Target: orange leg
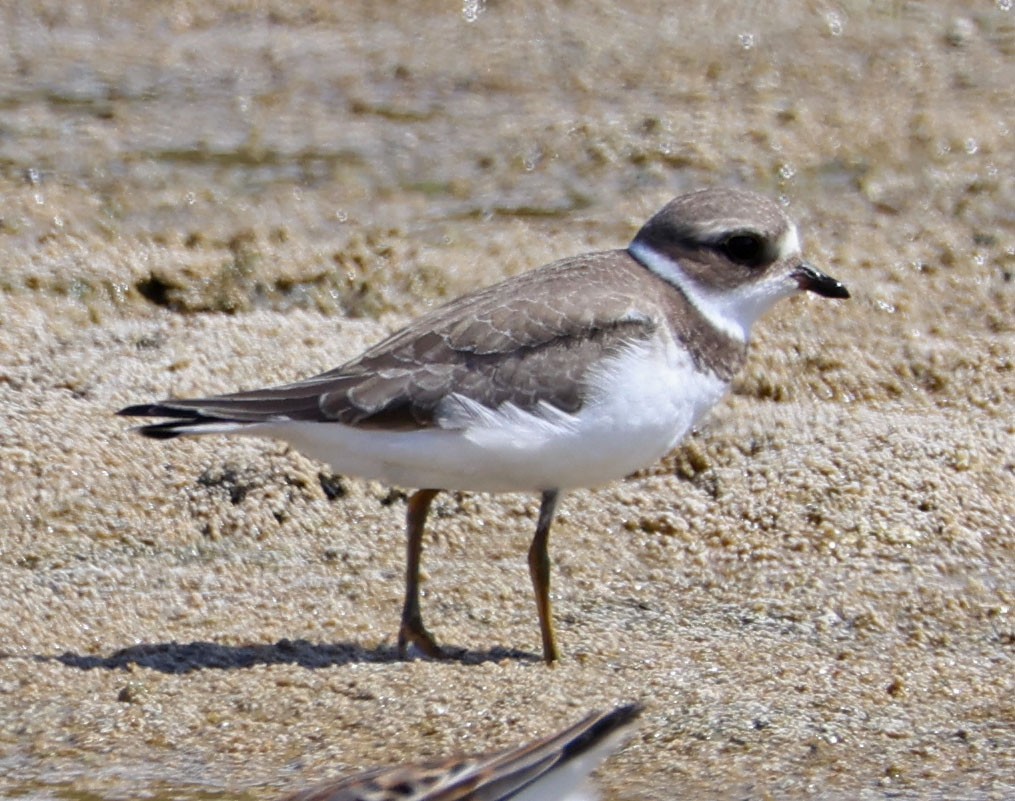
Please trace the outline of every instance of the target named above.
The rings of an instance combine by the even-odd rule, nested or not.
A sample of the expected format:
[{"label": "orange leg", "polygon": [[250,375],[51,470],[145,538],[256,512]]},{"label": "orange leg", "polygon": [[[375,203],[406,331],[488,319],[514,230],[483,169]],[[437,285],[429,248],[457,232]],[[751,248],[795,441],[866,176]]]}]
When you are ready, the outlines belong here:
[{"label": "orange leg", "polygon": [[408,502],[406,523],[407,529],[407,546],[406,591],[398,638],[398,653],[401,658],[405,658],[410,644],[414,645],[430,658],[441,658],[443,654],[433,637],[426,630],[422,620],[419,601],[419,573],[422,550],[422,539],[430,504],[439,491],[434,489],[421,489],[411,495]]},{"label": "orange leg", "polygon": [[543,491],[536,531],[528,553],[528,562],[535,595],[541,630],[544,659],[548,665],[560,660],[560,655],[556,640],[549,594],[550,584],[550,562],[547,549],[549,532],[555,513],[559,492],[558,490]]}]

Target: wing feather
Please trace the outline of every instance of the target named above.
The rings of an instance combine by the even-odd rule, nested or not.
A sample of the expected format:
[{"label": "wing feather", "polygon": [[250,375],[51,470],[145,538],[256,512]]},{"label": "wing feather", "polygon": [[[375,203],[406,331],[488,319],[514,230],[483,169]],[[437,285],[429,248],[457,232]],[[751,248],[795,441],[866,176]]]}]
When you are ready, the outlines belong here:
[{"label": "wing feather", "polygon": [[[201,399],[171,400],[123,409],[121,415],[174,417],[189,428],[215,422],[258,422],[275,420],[332,421],[355,426],[405,430],[440,425],[440,403],[455,394],[492,409],[508,404],[529,412],[545,404],[570,414],[581,408],[584,398],[583,374],[596,362],[629,344],[652,337],[664,315],[644,284],[649,274],[624,251],[610,251],[567,259],[460,298],[424,316],[340,367],[292,384]],[[175,436],[174,422],[144,428],[153,436]]]}]

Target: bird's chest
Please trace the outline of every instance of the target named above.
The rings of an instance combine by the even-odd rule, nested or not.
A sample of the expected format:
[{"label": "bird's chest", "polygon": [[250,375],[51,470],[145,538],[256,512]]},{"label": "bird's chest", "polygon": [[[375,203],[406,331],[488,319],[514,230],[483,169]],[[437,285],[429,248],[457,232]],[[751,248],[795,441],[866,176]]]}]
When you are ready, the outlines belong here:
[{"label": "bird's chest", "polygon": [[667,338],[633,345],[607,360],[589,374],[586,402],[577,416],[579,424],[590,441],[599,443],[603,451],[617,456],[626,454],[632,470],[639,469],[669,451],[723,396],[728,388],[728,383],[709,371],[699,370],[688,352],[672,340]]},{"label": "bird's chest", "polygon": [[678,343],[667,337],[630,345],[618,354],[606,360],[588,375],[587,407],[595,413],[611,416],[618,423],[626,418],[637,423],[667,425],[667,421],[685,421],[692,424],[723,396],[729,384],[714,373],[698,367],[689,352]]}]

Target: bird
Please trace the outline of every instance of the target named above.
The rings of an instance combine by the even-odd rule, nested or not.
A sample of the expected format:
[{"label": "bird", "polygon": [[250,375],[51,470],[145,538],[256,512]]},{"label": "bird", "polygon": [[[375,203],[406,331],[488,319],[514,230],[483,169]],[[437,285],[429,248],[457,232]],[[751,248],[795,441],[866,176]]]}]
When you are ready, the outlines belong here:
[{"label": "bird", "polygon": [[286,385],[195,399],[172,399],[122,408],[118,415],[166,418],[134,429],[152,439],[211,434],[250,435],[278,439],[346,474],[415,490],[407,499],[405,593],[398,635],[398,654],[406,659],[412,646],[433,659],[447,656],[423,623],[418,592],[424,529],[431,503],[440,491],[535,492],[541,500],[528,560],[546,663],[561,659],[550,602],[549,534],[562,492],[607,484],[649,466],[675,447],[723,397],[746,358],[752,325],[779,300],[804,291],[828,298],[849,298],[848,288],[804,259],[797,228],[776,201],[747,189],[711,187],[676,196],[645,222],[626,248],[584,254],[557,261],[460,297],[424,315],[336,369]]},{"label": "bird", "polygon": [[626,704],[607,712],[592,712],[579,722],[553,735],[507,750],[475,757],[455,757],[443,760],[372,769],[288,795],[283,801],[507,801],[590,801],[598,797],[588,780],[590,774],[630,733],[643,707],[637,704]]}]

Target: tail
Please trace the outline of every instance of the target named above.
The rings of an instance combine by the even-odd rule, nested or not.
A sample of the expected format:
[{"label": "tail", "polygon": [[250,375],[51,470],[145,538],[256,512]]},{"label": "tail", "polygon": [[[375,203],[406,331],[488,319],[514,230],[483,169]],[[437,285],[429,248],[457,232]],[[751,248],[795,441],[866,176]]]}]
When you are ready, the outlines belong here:
[{"label": "tail", "polygon": [[116,415],[132,417],[149,417],[172,418],[161,422],[137,426],[134,431],[148,438],[162,440],[174,439],[180,436],[213,433],[223,433],[241,426],[243,421],[222,416],[205,414],[198,409],[183,408],[164,404],[141,404],[127,407],[118,411]]},{"label": "tail", "polygon": [[145,437],[164,440],[187,435],[233,433],[247,426],[260,423],[301,420],[323,420],[320,408],[320,389],[309,384],[242,392],[208,398],[167,400],[152,404],[142,404],[125,407],[117,412],[118,416],[170,418],[160,422],[140,426],[133,430]]}]

